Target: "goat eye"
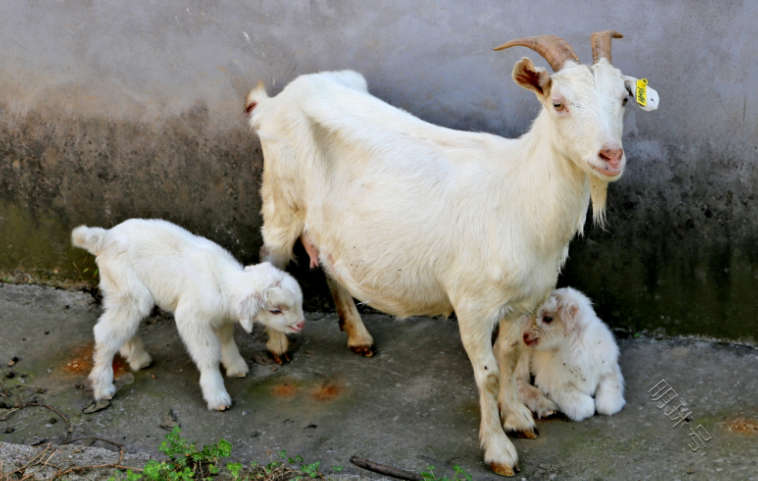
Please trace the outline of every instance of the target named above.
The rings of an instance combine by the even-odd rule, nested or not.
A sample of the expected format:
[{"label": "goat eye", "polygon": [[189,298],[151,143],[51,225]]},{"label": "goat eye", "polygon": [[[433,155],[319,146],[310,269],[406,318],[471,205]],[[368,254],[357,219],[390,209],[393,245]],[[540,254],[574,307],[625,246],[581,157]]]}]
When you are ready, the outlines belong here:
[{"label": "goat eye", "polygon": [[279,309],[273,309],[269,311],[272,312],[270,313],[277,315],[282,313],[283,312]]},{"label": "goat eye", "polygon": [[628,101],[628,97],[625,97],[622,102],[622,106],[625,106],[626,105]]},{"label": "goat eye", "polygon": [[553,105],[556,111],[561,111],[565,109],[565,107],[563,103],[559,102],[554,102]]},{"label": "goat eye", "polygon": [[553,321],[553,317],[549,316],[544,316],[543,319],[543,323],[548,324],[552,322]]}]

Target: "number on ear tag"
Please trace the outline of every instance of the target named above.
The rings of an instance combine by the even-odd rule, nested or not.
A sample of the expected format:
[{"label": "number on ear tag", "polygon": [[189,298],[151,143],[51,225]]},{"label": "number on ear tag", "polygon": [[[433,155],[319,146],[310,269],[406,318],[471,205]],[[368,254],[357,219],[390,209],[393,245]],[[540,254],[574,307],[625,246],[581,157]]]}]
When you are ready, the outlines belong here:
[{"label": "number on ear tag", "polygon": [[647,87],[648,81],[644,78],[637,80],[636,85],[636,99],[639,105],[643,107],[647,106]]}]

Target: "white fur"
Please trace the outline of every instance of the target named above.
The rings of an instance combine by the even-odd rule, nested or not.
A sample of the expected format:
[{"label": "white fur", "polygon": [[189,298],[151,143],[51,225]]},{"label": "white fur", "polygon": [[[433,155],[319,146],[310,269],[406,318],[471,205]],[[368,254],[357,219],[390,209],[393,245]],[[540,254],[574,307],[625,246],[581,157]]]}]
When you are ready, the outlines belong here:
[{"label": "white fur", "polygon": [[[620,177],[626,159],[622,158],[612,176],[605,175],[601,150],[621,147],[625,77],[604,59],[590,67],[569,61],[561,71],[551,76],[536,97],[545,106],[529,131],[517,140],[488,134],[456,131],[425,122],[368,94],[365,78],[353,71],[328,72],[298,77],[273,99],[268,97],[262,84],[249,94],[246,106],[251,126],[260,138],[264,156],[262,227],[265,258],[280,267],[291,259],[293,244],[305,235],[325,270],[351,347],[373,343],[353,304],[351,295],[382,311],[401,316],[447,314],[454,310],[459,318],[462,341],[472,363],[480,395],[482,419],[480,434],[487,462],[499,472],[511,472],[517,461],[515,450],[502,429],[533,432],[534,422],[528,409],[518,401],[515,368],[521,352],[514,321],[543,302],[554,287],[571,238],[582,229],[592,194],[596,218],[601,220],[607,183]],[[501,333],[517,342],[501,342],[498,350],[504,367],[502,379],[490,340],[494,325],[501,320]],[[543,71],[524,58],[514,68],[514,80],[526,89],[535,87],[519,79],[518,73]],[[561,113],[552,107],[558,97],[569,107]]]},{"label": "white fur", "polygon": [[[518,368],[520,400],[541,417],[557,409],[563,412],[572,420],[579,421],[598,413],[612,415],[620,411],[625,404],[623,394],[624,382],[618,362],[619,351],[613,336],[609,329],[596,315],[588,298],[576,289],[564,288],[555,290],[545,304],[540,307],[536,313],[528,318],[523,337],[528,348],[524,349]],[[529,385],[529,374],[534,374],[537,389]]]},{"label": "white fur", "polygon": [[104,311],[94,329],[96,344],[94,366],[90,375],[95,399],[110,399],[114,394],[112,359],[119,350],[134,371],[150,364],[151,360],[136,333],[140,321],[149,314],[154,305],[174,313],[179,332],[200,372],[200,385],[209,409],[224,410],[232,405],[219,369],[219,361],[223,364],[229,377],[244,377],[249,370],[233,339],[234,322],[238,322],[250,333],[254,320],[283,333],[300,331],[304,324],[301,289],[293,277],[266,263],[243,268],[227,251],[207,239],[197,236],[174,224],[161,220],[130,219],[108,230],[81,226],[72,230],[72,245],[86,249],[95,255],[100,274]]}]

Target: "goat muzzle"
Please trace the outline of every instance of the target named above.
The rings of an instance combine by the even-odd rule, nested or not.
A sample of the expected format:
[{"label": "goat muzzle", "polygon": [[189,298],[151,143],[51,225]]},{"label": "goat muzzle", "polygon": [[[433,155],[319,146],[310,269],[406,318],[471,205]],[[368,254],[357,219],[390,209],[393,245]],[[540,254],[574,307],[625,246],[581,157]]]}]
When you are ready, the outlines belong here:
[{"label": "goat muzzle", "polygon": [[578,58],[574,50],[568,42],[559,37],[551,35],[542,35],[538,36],[526,37],[510,41],[493,49],[496,51],[501,50],[516,46],[521,46],[529,48],[540,54],[549,64],[555,72],[560,71],[568,60],[580,63]]},{"label": "goat muzzle", "polygon": [[591,35],[591,41],[593,57],[593,65],[597,63],[602,58],[607,59],[608,63],[612,65],[611,52],[611,44],[613,38],[623,38],[623,35],[614,30],[597,31]]}]

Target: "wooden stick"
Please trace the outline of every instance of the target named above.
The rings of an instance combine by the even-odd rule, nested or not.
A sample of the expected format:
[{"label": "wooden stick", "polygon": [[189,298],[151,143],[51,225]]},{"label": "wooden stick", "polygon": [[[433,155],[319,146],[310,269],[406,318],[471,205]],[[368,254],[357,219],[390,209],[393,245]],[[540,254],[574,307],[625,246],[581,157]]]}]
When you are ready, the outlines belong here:
[{"label": "wooden stick", "polygon": [[353,455],[349,460],[353,464],[364,469],[377,473],[409,481],[424,481],[424,479],[421,475],[396,468],[379,464],[375,462]]}]

